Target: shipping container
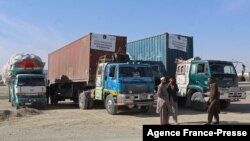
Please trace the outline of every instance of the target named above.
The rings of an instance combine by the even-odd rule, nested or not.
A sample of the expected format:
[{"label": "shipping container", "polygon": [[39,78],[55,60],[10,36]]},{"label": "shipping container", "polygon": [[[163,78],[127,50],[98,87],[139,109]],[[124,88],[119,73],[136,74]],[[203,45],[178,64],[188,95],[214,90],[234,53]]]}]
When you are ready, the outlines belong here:
[{"label": "shipping container", "polygon": [[155,61],[161,61],[164,65],[167,72],[167,76],[174,76],[175,74],[176,69],[176,65],[175,61],[177,58],[188,59],[193,57],[193,37],[189,36],[178,35],[174,34],[165,33],[163,34],[162,34],[146,38],[130,42],[127,45],[127,54],[129,55],[131,60]]},{"label": "shipping container", "polygon": [[114,52],[125,53],[126,51],[126,47],[127,37],[123,36],[119,36],[109,35],[91,33],[49,54],[48,59],[48,78],[50,85],[59,82],[86,82],[89,84],[94,84],[95,80],[95,76],[97,67],[97,63],[100,56],[113,54]]}]

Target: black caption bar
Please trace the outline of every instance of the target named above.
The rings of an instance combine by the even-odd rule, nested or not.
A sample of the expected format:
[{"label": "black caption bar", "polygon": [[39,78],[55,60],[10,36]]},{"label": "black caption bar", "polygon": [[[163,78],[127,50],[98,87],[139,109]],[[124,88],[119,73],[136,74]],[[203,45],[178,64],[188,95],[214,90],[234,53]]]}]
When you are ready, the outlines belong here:
[{"label": "black caption bar", "polygon": [[178,126],[172,125],[143,125],[143,141],[148,141],[146,140],[155,141],[160,141],[165,139],[168,137],[249,137],[250,131],[250,125],[207,125],[209,126],[203,125],[176,125]]}]

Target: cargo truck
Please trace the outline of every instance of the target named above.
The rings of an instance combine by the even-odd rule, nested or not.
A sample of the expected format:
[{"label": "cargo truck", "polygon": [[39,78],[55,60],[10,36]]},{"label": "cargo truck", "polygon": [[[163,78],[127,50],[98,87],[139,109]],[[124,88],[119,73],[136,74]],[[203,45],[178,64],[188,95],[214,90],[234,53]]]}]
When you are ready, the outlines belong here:
[{"label": "cargo truck", "polygon": [[177,60],[176,79],[179,87],[179,91],[178,96],[184,98],[186,102],[186,106],[189,106],[195,109],[203,110],[207,108],[207,103],[209,95],[210,86],[208,82],[208,77],[214,77],[219,88],[220,96],[220,104],[221,108],[227,108],[230,104],[230,102],[235,100],[242,99],[246,99],[246,91],[238,86],[238,80],[236,71],[234,66],[232,62],[227,61],[213,60],[203,60],[199,57],[195,57],[187,60]]},{"label": "cargo truck", "polygon": [[48,87],[49,96],[51,100],[51,104],[56,104],[60,101],[67,99],[73,100],[74,102],[79,104],[79,109],[85,109],[92,108],[95,100],[103,101],[108,113],[111,114],[116,114],[119,107],[124,107],[132,108],[137,107],[141,112],[146,112],[153,103],[154,91],[154,80],[152,72],[152,68],[148,65],[144,64],[130,63],[128,62],[129,58],[127,55],[123,55],[126,51],[126,37],[91,33],[49,54],[48,63]]},{"label": "cargo truck", "polygon": [[35,105],[44,108],[47,104],[46,90],[45,83],[45,77],[43,73],[44,64],[45,64],[41,59],[40,57],[33,54],[14,54],[10,59],[4,67],[3,70],[2,75],[3,73],[3,79],[4,83],[8,86],[9,98],[9,102],[11,102],[11,105],[16,107],[18,109],[22,106],[29,104]]}]

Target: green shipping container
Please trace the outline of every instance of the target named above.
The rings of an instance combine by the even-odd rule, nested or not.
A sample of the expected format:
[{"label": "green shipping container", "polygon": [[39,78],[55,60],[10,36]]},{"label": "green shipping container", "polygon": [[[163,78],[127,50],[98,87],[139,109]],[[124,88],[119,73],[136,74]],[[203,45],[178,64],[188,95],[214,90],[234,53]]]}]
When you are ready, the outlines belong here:
[{"label": "green shipping container", "polygon": [[166,33],[162,34],[146,38],[130,42],[127,45],[127,53],[130,57],[131,60],[155,61],[161,61],[164,65],[165,67],[167,72],[167,76],[175,76],[176,66],[175,61],[177,58],[188,59],[193,57],[193,37],[174,34],[173,34]]}]

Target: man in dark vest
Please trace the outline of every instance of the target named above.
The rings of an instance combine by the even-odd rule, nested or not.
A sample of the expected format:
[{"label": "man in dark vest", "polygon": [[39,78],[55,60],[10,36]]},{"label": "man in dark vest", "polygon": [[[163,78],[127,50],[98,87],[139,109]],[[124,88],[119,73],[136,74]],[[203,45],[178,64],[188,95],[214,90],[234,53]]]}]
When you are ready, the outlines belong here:
[{"label": "man in dark vest", "polygon": [[210,125],[214,116],[215,119],[217,121],[213,123],[215,124],[219,124],[219,116],[220,110],[219,99],[220,95],[217,84],[216,85],[214,77],[210,77],[209,76],[208,81],[210,85],[210,93],[208,103],[208,123],[207,121],[206,125]]}]

